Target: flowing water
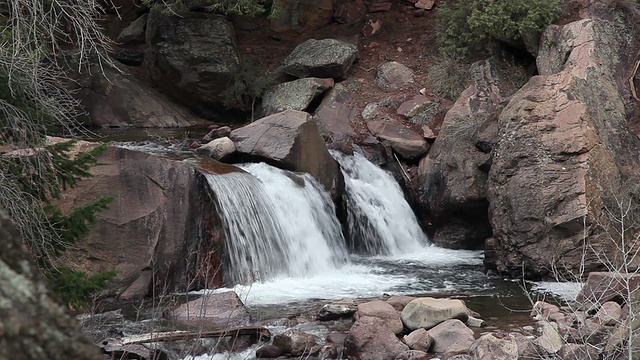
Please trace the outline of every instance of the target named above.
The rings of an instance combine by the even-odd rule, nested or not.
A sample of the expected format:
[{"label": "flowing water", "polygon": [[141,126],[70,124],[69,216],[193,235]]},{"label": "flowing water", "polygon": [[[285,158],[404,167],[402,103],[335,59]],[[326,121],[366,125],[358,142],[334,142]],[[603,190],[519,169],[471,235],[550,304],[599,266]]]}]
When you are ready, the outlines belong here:
[{"label": "flowing water", "polygon": [[402,255],[421,251],[428,242],[427,238],[420,227],[412,210],[404,198],[402,190],[391,174],[383,170],[367,160],[363,155],[356,153],[352,156],[346,155],[337,151],[331,151],[332,155],[339,163],[342,169],[345,181],[346,203],[349,231],[352,241],[360,245],[351,249],[370,255]]},{"label": "flowing water", "polygon": [[360,153],[352,156],[331,152],[341,165],[345,180],[348,226],[348,232],[361,246],[353,246],[349,255],[329,194],[310,176],[290,173],[264,164],[245,164],[240,167],[247,172],[206,176],[216,197],[227,231],[227,248],[230,254],[227,272],[237,285],[233,288],[249,306],[266,306],[304,301],[311,299],[333,299],[353,297],[375,297],[384,294],[417,294],[488,293],[493,287],[482,271],[482,253],[477,251],[446,250],[429,244],[399,186],[390,174],[368,161]]},{"label": "flowing water", "polygon": [[233,283],[244,284],[281,277],[302,277],[334,270],[349,261],[343,236],[330,198],[316,180],[307,174],[295,175],[265,164],[247,164],[240,167],[246,172],[237,172],[220,175],[206,175],[209,184],[215,195],[225,227],[227,251],[229,255],[228,275]]}]

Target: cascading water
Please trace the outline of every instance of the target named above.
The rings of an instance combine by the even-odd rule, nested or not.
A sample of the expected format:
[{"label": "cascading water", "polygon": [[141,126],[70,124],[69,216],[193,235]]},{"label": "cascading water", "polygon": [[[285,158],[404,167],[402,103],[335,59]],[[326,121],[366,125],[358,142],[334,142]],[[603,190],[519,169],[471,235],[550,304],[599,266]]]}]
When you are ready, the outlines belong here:
[{"label": "cascading water", "polygon": [[428,244],[428,239],[421,229],[411,208],[406,201],[399,185],[390,174],[367,160],[363,155],[356,153],[352,156],[346,155],[337,151],[331,151],[332,156],[340,163],[345,180],[348,226],[352,241],[361,244],[361,248],[356,247],[353,250],[372,255],[400,255],[422,250]]},{"label": "cascading water", "polygon": [[318,182],[309,175],[295,175],[262,163],[241,165],[246,172],[238,172],[221,175],[206,175],[207,180],[216,198],[225,227],[227,251],[229,255],[229,268],[228,275],[232,282],[244,284],[259,280],[264,281],[279,277],[302,277],[334,270],[349,260],[343,236],[330,197]]}]

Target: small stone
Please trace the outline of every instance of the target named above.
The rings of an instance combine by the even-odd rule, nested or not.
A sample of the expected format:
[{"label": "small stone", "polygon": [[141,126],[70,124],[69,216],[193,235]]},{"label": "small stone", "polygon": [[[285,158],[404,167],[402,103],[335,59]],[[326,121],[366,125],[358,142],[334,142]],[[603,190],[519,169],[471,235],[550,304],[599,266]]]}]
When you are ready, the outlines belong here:
[{"label": "small stone", "polygon": [[419,9],[430,10],[432,9],[435,3],[435,0],[420,0],[416,2],[414,6]]},{"label": "small stone", "polygon": [[343,304],[338,303],[334,304],[327,304],[322,307],[319,311],[318,315],[318,319],[323,321],[334,320],[339,318],[350,317],[357,311],[357,306],[354,304]]},{"label": "small stone", "polygon": [[469,317],[466,322],[467,326],[477,328],[485,327],[486,326],[486,322],[484,320],[470,316]]}]

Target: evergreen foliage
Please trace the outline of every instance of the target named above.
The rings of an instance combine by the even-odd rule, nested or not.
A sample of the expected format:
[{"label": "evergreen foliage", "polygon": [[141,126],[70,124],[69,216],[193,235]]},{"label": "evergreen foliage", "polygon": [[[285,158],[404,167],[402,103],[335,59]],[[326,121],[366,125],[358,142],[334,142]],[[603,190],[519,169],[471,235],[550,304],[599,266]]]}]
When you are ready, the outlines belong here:
[{"label": "evergreen foliage", "polygon": [[85,308],[94,293],[103,289],[107,286],[108,281],[117,275],[117,271],[111,271],[98,273],[93,275],[89,275],[81,271],[74,271],[66,267],[59,267],[46,274],[54,290],[65,304],[74,309],[81,309]]},{"label": "evergreen foliage", "polygon": [[[100,199],[73,210],[70,214],[65,214],[52,203],[66,189],[75,186],[78,180],[89,175],[88,169],[95,163],[95,156],[104,151],[104,146],[72,157],[68,154],[74,142],[66,142],[50,145],[45,143],[47,133],[53,128],[60,128],[70,134],[75,134],[82,129],[75,119],[82,111],[65,85],[66,77],[63,64],[62,47],[75,49],[72,56],[77,60],[80,72],[90,63],[111,62],[106,55],[110,46],[96,21],[101,11],[100,5],[93,0],[62,1],[58,0],[9,0],[0,4],[0,208],[5,210],[44,274],[53,281],[57,289],[68,289],[59,282],[73,281],[74,287],[80,287],[84,300],[75,293],[72,297],[75,304],[88,300],[88,291],[104,285],[104,279],[114,277],[112,272],[91,276],[80,274],[73,276],[69,270],[56,269],[53,264],[56,257],[88,232],[90,224],[95,221],[95,214],[106,207],[111,199]],[[87,283],[83,285],[78,283],[84,279]]]},{"label": "evergreen foliage", "polygon": [[173,12],[180,12],[195,8],[200,8],[210,12],[225,14],[233,14],[254,16],[265,12],[265,0],[255,0],[173,0],[169,1],[143,0],[143,3],[149,7],[158,5],[159,6],[165,7],[166,11]]},{"label": "evergreen foliage", "polygon": [[530,42],[536,42],[544,28],[560,17],[560,0],[459,0],[457,1],[448,1],[439,9],[438,20],[438,42],[441,48],[441,52],[450,53],[460,56],[467,56],[474,52],[483,51],[488,41],[499,41],[510,43],[521,41]]}]

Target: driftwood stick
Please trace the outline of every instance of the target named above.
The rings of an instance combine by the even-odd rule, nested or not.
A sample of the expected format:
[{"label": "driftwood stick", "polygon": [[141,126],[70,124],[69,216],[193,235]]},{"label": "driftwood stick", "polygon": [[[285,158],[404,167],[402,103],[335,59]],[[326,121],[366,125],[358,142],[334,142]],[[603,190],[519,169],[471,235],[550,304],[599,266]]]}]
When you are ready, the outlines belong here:
[{"label": "driftwood stick", "polygon": [[271,334],[267,328],[256,326],[249,326],[245,327],[238,327],[218,330],[196,331],[179,331],[159,332],[128,336],[120,339],[122,345],[137,344],[156,342],[168,341],[187,340],[203,338],[217,338],[231,336],[253,335],[257,337],[270,338]]}]

